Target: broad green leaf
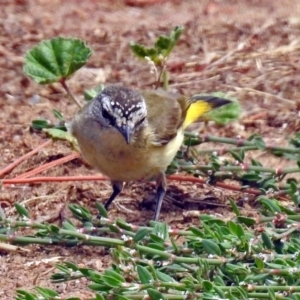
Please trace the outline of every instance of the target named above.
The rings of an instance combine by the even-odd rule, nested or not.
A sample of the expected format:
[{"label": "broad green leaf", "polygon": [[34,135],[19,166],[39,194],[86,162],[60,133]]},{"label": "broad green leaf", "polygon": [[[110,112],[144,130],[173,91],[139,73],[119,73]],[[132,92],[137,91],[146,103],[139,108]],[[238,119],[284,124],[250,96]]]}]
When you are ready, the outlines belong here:
[{"label": "broad green leaf", "polygon": [[271,212],[274,213],[279,213],[281,212],[281,208],[280,207],[277,203],[277,201],[269,199],[270,198],[264,197],[260,197],[259,200],[263,206]]},{"label": "broad green leaf", "polygon": [[149,230],[145,228],[140,228],[136,233],[133,239],[136,242],[138,242],[144,238],[149,232]]},{"label": "broad green leaf", "polygon": [[51,289],[38,287],[35,287],[35,290],[41,295],[46,298],[46,297],[50,298],[48,297],[57,297],[58,295],[59,294],[55,291]]},{"label": "broad green leaf", "polygon": [[263,243],[266,248],[270,250],[274,248],[274,246],[269,236],[266,232],[262,232],[261,237],[263,241]]},{"label": "broad green leaf", "polygon": [[164,282],[175,282],[175,281],[172,277],[165,273],[158,271],[160,270],[155,270],[156,274],[158,279]]},{"label": "broad green leaf", "polygon": [[25,56],[25,61],[23,69],[24,73],[33,78],[38,84],[47,84],[67,79],[76,71],[86,63],[92,52],[81,39],[57,37],[52,39],[43,41],[27,52]]},{"label": "broad green leaf", "polygon": [[202,242],[203,247],[206,253],[211,254],[221,255],[221,251],[219,247],[216,243],[211,240],[205,240],[205,238]]},{"label": "broad green leaf", "polygon": [[231,207],[232,207],[233,211],[234,212],[236,216],[240,216],[240,212],[235,202],[236,201],[234,201],[231,199],[229,199]]},{"label": "broad green leaf", "polygon": [[165,299],[162,294],[163,293],[161,293],[158,291],[154,289],[150,288],[146,290],[148,291],[147,292],[151,299],[152,300],[163,300]]},{"label": "broad green leaf", "polygon": [[16,290],[17,294],[17,299],[32,300],[37,300],[38,298],[33,294],[24,290]]},{"label": "broad green leaf", "polygon": [[52,109],[52,112],[57,119],[61,121],[65,121],[64,120],[63,116],[61,112],[55,109]]},{"label": "broad green leaf", "polygon": [[137,272],[140,280],[142,284],[147,284],[151,282],[152,280],[153,282],[153,277],[151,273],[144,267],[140,265],[137,265]]},{"label": "broad green leaf", "polygon": [[112,288],[108,286],[107,285],[95,283],[92,283],[88,285],[89,288],[96,291],[103,292],[108,291]]},{"label": "broad green leaf", "polygon": [[14,205],[16,210],[21,217],[25,217],[29,219],[30,217],[29,211],[22,205],[18,203],[14,203],[16,204]]},{"label": "broad green leaf", "polygon": [[49,128],[50,125],[51,127],[51,122],[47,120],[43,119],[36,119],[32,121],[31,127],[36,130],[40,130],[44,128]]},{"label": "broad green leaf", "polygon": [[252,226],[256,224],[256,223],[255,219],[250,218],[241,216],[239,216],[238,218],[237,216],[237,221],[240,223],[245,224],[247,226]]},{"label": "broad green leaf", "polygon": [[125,282],[125,281],[124,277],[117,272],[113,270],[105,270],[104,274],[106,275],[104,276],[110,276],[115,278],[115,279],[120,281],[121,282]]},{"label": "broad green leaf", "polygon": [[105,283],[106,284],[111,287],[120,287],[122,283],[122,281],[121,281],[117,278],[111,276],[103,275],[102,278]]},{"label": "broad green leaf", "polygon": [[204,291],[207,292],[211,291],[213,288],[213,284],[210,282],[206,280],[205,280],[202,282]]},{"label": "broad green leaf", "polygon": [[108,214],[103,204],[99,202],[95,202],[95,205],[99,213],[99,217],[100,216],[104,218],[108,218]]},{"label": "broad green leaf", "polygon": [[52,139],[57,140],[64,140],[69,141],[73,146],[74,144],[74,148],[78,147],[77,145],[77,141],[75,137],[68,132],[64,131],[60,129],[54,128],[44,128],[43,131],[47,133]]}]

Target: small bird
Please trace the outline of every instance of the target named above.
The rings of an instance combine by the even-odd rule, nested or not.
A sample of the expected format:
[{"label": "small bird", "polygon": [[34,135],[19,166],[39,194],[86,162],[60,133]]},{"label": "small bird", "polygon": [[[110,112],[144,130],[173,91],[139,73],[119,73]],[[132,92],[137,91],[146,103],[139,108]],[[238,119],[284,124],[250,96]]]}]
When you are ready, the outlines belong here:
[{"label": "small bird", "polygon": [[81,152],[88,163],[110,178],[113,191],[105,205],[106,210],[121,191],[125,182],[155,178],[157,198],[154,220],[158,221],[162,203],[167,187],[165,171],[174,158],[184,139],[184,130],[187,126],[196,121],[205,113],[215,108],[231,103],[230,100],[217,97],[196,95],[188,98],[160,90],[152,90],[138,91],[122,86],[107,86],[99,94],[79,111],[69,125],[69,130],[77,140]]}]

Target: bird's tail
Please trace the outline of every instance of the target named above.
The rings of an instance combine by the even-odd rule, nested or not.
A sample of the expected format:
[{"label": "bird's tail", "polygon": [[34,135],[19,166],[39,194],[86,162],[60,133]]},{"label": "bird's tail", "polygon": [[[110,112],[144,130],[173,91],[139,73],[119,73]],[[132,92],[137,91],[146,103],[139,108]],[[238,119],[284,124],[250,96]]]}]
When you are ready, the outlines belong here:
[{"label": "bird's tail", "polygon": [[188,101],[190,102],[183,125],[184,129],[192,123],[195,122],[202,116],[206,113],[214,109],[233,102],[230,100],[213,96],[195,95],[191,97],[190,97]]}]

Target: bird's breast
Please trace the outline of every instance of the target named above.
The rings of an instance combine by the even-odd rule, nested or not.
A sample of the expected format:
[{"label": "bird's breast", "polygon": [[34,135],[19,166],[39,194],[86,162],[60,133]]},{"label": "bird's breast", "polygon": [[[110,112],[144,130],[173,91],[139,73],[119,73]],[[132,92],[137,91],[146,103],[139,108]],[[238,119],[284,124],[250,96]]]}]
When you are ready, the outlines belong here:
[{"label": "bird's breast", "polygon": [[89,130],[84,134],[77,134],[74,132],[83,155],[89,164],[97,169],[112,180],[119,181],[134,181],[153,177],[159,173],[164,172],[176,154],[183,140],[183,135],[182,131],[178,132],[177,136],[171,140],[168,144],[161,146],[154,145],[149,137],[140,132],[139,136],[133,138],[133,141],[128,145],[122,135],[114,128],[109,127],[98,130]]}]

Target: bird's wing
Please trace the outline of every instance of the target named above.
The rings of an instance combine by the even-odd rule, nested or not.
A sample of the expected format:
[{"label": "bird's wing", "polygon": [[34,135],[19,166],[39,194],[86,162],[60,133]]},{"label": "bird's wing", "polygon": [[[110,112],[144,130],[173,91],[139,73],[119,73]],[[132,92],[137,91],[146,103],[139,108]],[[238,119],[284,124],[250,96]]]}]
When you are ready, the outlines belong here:
[{"label": "bird's wing", "polygon": [[154,90],[148,91],[149,90],[141,92],[146,102],[147,108],[148,122],[152,132],[152,143],[158,146],[167,144],[171,140],[177,135],[178,128],[182,125],[184,120],[184,116],[186,113],[186,102],[185,98],[162,90]]}]

